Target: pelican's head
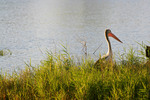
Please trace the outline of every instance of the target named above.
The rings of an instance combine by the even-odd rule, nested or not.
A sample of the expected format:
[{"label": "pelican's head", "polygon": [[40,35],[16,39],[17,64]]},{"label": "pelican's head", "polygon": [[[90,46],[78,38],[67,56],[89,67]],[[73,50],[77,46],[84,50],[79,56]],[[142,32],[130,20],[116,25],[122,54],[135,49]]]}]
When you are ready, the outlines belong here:
[{"label": "pelican's head", "polygon": [[111,31],[110,29],[106,29],[105,32],[105,36],[108,40],[108,37],[112,37],[118,41],[122,43],[124,43],[116,37]]}]

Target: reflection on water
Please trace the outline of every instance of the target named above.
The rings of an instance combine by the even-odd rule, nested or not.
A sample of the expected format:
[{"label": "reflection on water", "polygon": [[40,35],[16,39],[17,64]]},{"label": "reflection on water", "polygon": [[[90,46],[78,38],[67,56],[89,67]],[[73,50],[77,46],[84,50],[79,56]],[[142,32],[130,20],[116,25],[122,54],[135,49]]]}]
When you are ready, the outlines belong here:
[{"label": "reflection on water", "polygon": [[0,57],[0,69],[12,71],[17,68],[24,69],[24,62],[28,62],[31,58],[32,64],[39,64],[40,60],[46,56],[42,53],[47,49],[53,51],[61,49],[60,44],[61,43],[67,44],[69,46],[71,54],[80,55],[82,54],[82,45],[77,41],[79,37],[87,41],[88,52],[94,59],[98,58],[92,54],[98,46],[102,43],[102,45],[95,55],[103,54],[107,52],[107,45],[105,41],[104,35],[104,31],[106,28],[110,28],[114,34],[122,40],[125,44],[121,44],[111,38],[113,52],[119,52],[123,51],[123,47],[128,47],[128,45],[131,45],[137,49],[137,45],[135,41],[139,42],[144,41],[146,44],[150,37],[149,31],[150,31],[150,12],[149,0],[115,0],[117,1],[111,0],[60,0],[62,1],[56,0],[20,0],[1,0],[0,3],[0,50],[5,49],[9,49],[12,51],[12,55]]}]

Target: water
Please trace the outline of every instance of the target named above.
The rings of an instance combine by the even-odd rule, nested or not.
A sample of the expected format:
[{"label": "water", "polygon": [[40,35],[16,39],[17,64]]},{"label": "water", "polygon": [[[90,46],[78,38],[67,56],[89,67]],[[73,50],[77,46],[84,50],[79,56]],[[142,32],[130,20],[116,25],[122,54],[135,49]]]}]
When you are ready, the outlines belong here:
[{"label": "water", "polygon": [[[12,55],[0,56],[0,67],[3,71],[7,71],[11,72],[19,68],[24,70],[25,62],[31,61],[33,65],[40,64],[40,60],[45,59],[45,51],[49,50],[54,52],[63,49],[60,45],[62,43],[68,46],[70,53],[79,56],[83,55],[82,50],[82,44],[77,40],[83,40],[87,42],[88,54],[92,56],[94,59],[98,59],[99,53],[103,54],[107,52],[107,45],[104,36],[104,32],[106,28],[110,28],[115,35],[124,43],[122,44],[111,38],[113,52],[122,52],[124,47],[129,48],[129,44],[135,48],[139,45],[134,41],[148,43],[147,41],[150,41],[150,15],[149,10],[150,12],[150,0],[87,0],[51,0],[1,0],[0,3],[0,50],[4,49],[8,49],[12,51]],[[101,46],[93,56],[94,50],[101,44]]]}]

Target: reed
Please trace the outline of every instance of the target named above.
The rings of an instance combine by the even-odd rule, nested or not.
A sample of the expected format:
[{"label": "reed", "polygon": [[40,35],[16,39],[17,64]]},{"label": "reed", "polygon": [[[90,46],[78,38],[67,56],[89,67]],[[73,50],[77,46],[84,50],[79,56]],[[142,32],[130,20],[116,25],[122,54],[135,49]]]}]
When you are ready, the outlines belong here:
[{"label": "reed", "polygon": [[0,99],[3,100],[11,99],[20,100],[30,100],[41,99],[52,100],[56,99],[67,100],[75,99],[80,100],[88,100],[117,99],[134,99],[132,100],[140,99],[147,100],[150,98],[149,93],[150,95],[150,82],[149,77],[150,73],[148,71],[149,64],[146,64],[139,59],[134,56],[133,50],[131,50],[125,54],[126,58],[126,64],[122,63],[113,65],[115,64],[104,63],[98,66],[104,70],[100,70],[94,67],[94,61],[90,57],[85,60],[81,59],[79,64],[76,64],[74,58],[70,56],[68,52],[64,49],[64,53],[60,54],[47,53],[47,59],[43,60],[40,65],[35,67],[30,64],[32,63],[26,65],[26,69],[21,71],[19,74],[15,72],[11,75],[5,73],[4,75],[1,71],[0,78]]}]

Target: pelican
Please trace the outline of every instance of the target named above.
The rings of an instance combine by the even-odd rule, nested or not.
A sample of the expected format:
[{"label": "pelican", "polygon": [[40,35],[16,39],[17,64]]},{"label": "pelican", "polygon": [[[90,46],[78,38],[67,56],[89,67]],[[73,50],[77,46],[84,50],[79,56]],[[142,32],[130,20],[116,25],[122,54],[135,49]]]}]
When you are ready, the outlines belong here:
[{"label": "pelican", "polygon": [[99,60],[98,59],[94,65],[97,65],[99,63],[100,59],[107,61],[112,61],[112,54],[113,56],[112,52],[111,45],[109,38],[110,37],[112,37],[118,41],[122,43],[124,43],[116,37],[111,31],[110,29],[106,29],[105,32],[105,38],[107,42],[108,46],[108,51],[106,55],[103,55]]}]

